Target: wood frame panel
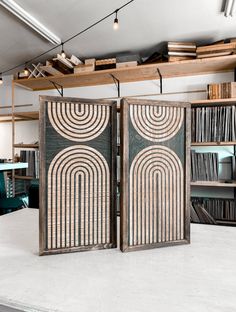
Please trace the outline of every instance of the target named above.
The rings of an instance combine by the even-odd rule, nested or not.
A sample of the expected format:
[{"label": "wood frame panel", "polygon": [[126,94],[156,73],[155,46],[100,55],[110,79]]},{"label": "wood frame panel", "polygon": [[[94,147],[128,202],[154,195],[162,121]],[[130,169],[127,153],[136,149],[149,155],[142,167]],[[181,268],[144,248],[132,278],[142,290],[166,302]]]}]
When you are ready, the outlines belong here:
[{"label": "wood frame panel", "polygon": [[[189,207],[190,199],[190,140],[190,129],[191,113],[190,104],[182,102],[175,102],[144,100],[126,98],[121,101],[121,204],[120,202],[121,209],[121,222],[120,243],[120,247],[123,252],[144,249],[148,249],[156,247],[162,247],[166,246],[190,243],[190,211]],[[128,218],[129,202],[129,193],[129,180],[130,166],[129,155],[130,149],[129,134],[130,128],[129,123],[130,105],[145,105],[184,108],[184,119],[185,131],[183,139],[185,143],[184,151],[185,150],[183,171],[184,171],[183,179],[184,185],[184,226],[183,224],[184,231],[182,239],[144,244],[129,245],[129,218]]]},{"label": "wood frame panel", "polygon": [[[42,96],[40,99],[40,209],[39,228],[40,234],[39,239],[40,251],[40,255],[45,255],[81,251],[94,250],[112,248],[117,248],[116,229],[117,228],[116,221],[116,189],[117,185],[116,164],[117,144],[116,142],[117,138],[116,129],[117,113],[116,102],[112,101],[82,99],[74,98],[67,98],[46,96]],[[109,200],[110,204],[109,208],[110,222],[108,228],[110,241],[105,243],[85,244],[82,246],[65,246],[65,248],[48,248],[47,237],[47,170],[46,157],[48,152],[47,149],[47,142],[46,135],[48,130],[47,111],[47,102],[56,102],[56,104],[65,103],[80,103],[98,106],[109,107],[110,114],[108,127],[110,132],[109,148],[111,157],[110,164],[110,177],[109,182],[110,188],[110,195]],[[89,147],[89,142],[85,141],[81,143],[85,147]]]}]

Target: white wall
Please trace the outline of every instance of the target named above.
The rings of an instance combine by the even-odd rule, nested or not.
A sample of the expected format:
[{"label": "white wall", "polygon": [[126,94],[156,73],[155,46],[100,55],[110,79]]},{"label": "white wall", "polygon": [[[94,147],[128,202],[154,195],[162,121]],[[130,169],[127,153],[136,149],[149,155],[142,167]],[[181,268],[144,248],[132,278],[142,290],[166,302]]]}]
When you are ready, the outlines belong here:
[{"label": "white wall", "polygon": [[[144,98],[147,94],[156,94],[145,97],[147,99],[156,99],[182,101],[190,101],[200,99],[204,99],[207,97],[206,92],[207,84],[213,83],[233,81],[234,77],[233,72],[225,72],[225,73],[205,75],[199,75],[188,77],[171,78],[163,80],[163,93],[173,93],[178,92],[178,94],[159,94],[159,80],[146,81],[131,83],[121,83],[121,97],[132,96]],[[56,90],[33,92],[19,87],[15,87],[15,99],[16,111],[31,111],[39,109],[39,95],[50,95],[59,96]],[[64,97],[93,98],[116,98],[117,94],[117,90],[114,84],[108,85],[89,87],[74,88],[64,89]],[[20,142],[29,143],[38,140],[38,123],[34,121],[32,122],[18,122],[16,126],[16,143]],[[0,123],[0,158],[11,158],[11,124]],[[4,78],[4,83],[0,88],[0,107],[11,105],[11,75]],[[221,159],[232,153],[232,148],[228,148],[221,147],[216,149],[221,152]],[[217,193],[219,197],[225,195],[232,196],[232,190],[226,189],[222,189]],[[198,187],[194,192],[199,195],[199,193],[209,193],[209,188],[200,190]],[[0,109],[0,113],[5,113],[10,112],[10,109]],[[17,105],[32,104],[31,106],[17,108]],[[204,90],[201,92],[185,93],[197,90]],[[195,150],[201,150],[200,147]],[[203,151],[209,151],[205,149]]]}]

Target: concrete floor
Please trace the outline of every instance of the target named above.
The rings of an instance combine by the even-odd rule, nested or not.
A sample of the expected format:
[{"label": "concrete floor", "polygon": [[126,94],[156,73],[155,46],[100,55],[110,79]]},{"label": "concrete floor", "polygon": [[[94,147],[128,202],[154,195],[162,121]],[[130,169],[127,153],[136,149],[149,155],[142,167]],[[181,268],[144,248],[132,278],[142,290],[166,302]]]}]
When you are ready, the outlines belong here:
[{"label": "concrete floor", "polygon": [[154,311],[167,312],[236,312],[236,228],[202,225],[192,225],[192,245],[187,245],[122,254],[119,250],[109,250],[40,257],[37,255],[38,249],[38,211],[33,209],[25,209],[8,215],[0,217],[0,303],[23,311],[78,312],[150,312]]}]

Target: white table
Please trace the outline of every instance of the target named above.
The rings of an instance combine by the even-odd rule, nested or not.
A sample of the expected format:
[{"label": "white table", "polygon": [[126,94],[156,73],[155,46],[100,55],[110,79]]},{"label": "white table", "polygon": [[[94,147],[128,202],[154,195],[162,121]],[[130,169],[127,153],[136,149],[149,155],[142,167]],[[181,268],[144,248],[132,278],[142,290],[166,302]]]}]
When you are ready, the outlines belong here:
[{"label": "white table", "polygon": [[38,210],[28,208],[0,217],[0,304],[7,304],[26,311],[75,312],[154,312],[158,311],[163,312],[222,312],[235,311],[236,298],[236,228],[205,225],[192,225],[192,244],[180,246],[133,252],[123,254],[117,249],[38,257]]},{"label": "white table", "polygon": [[28,163],[18,162],[16,163],[0,163],[0,171],[4,171],[9,170],[19,169],[28,168]]}]

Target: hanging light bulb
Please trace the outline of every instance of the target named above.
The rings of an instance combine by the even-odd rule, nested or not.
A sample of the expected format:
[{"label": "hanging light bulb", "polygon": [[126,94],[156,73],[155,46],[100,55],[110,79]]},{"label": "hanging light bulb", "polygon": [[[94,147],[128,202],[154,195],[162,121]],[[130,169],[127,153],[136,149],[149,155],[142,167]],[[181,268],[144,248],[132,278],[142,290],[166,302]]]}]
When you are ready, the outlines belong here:
[{"label": "hanging light bulb", "polygon": [[64,58],[66,58],[66,54],[63,48],[63,44],[64,46],[64,44],[62,43],[61,47],[62,45],[61,56]]},{"label": "hanging light bulb", "polygon": [[116,15],[114,21],[113,28],[114,30],[118,30],[119,29],[119,25],[117,16],[118,10],[116,10],[115,13]]},{"label": "hanging light bulb", "polygon": [[0,85],[2,85],[3,84],[2,73],[0,73]]},{"label": "hanging light bulb", "polygon": [[27,68],[27,62],[25,65],[24,71],[24,75],[27,76],[29,75],[29,70]]}]

